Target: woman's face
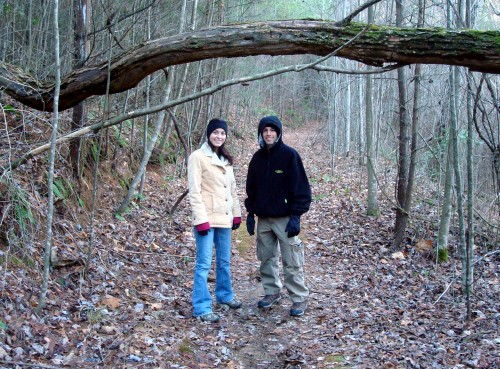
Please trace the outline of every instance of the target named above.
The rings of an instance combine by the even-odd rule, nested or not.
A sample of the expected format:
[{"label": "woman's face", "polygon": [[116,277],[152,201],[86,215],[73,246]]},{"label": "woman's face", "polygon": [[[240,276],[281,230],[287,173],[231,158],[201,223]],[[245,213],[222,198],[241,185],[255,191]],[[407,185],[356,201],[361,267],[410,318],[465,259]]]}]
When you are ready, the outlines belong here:
[{"label": "woman's face", "polygon": [[219,129],[216,129],[210,134],[209,139],[212,145],[216,148],[217,148],[221,147],[224,143],[226,139],[226,132],[221,128],[217,128]]}]

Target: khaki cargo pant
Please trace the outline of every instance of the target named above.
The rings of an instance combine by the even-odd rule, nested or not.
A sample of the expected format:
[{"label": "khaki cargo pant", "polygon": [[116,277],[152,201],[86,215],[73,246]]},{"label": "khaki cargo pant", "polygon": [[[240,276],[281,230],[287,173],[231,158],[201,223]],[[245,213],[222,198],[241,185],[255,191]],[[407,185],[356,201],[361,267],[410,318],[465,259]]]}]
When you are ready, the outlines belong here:
[{"label": "khaki cargo pant", "polygon": [[257,231],[257,256],[260,263],[260,270],[264,291],[266,295],[275,294],[279,292],[282,286],[279,274],[279,249],[282,257],[284,284],[293,303],[307,300],[309,293],[308,289],[305,285],[304,268],[304,249],[303,244],[298,237],[293,237],[289,238],[284,230],[290,217],[281,217],[277,218],[258,218]]}]

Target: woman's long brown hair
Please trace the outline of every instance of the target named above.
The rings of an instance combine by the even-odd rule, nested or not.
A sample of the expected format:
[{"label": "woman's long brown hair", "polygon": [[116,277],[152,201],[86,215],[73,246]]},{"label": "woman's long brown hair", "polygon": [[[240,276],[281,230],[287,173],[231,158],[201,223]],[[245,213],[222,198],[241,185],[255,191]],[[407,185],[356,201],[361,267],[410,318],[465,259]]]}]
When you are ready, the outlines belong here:
[{"label": "woman's long brown hair", "polygon": [[221,156],[225,158],[229,163],[231,165],[233,165],[234,160],[232,155],[229,153],[225,147],[225,144],[222,144],[216,152],[214,145],[208,139],[208,143],[211,148],[213,152],[217,153],[218,157],[220,158]]}]

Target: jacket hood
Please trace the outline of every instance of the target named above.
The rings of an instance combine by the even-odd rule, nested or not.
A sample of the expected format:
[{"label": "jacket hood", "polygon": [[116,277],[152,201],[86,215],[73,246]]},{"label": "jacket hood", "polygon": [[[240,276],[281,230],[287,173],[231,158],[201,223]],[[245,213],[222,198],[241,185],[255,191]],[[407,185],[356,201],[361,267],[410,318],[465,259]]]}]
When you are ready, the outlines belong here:
[{"label": "jacket hood", "polygon": [[276,144],[277,143],[281,141],[282,133],[282,123],[278,117],[274,116],[266,116],[260,120],[258,128],[258,141],[261,148],[265,148],[267,146],[266,145],[262,136],[262,131],[263,131],[265,127],[272,127],[276,130],[277,134]]}]

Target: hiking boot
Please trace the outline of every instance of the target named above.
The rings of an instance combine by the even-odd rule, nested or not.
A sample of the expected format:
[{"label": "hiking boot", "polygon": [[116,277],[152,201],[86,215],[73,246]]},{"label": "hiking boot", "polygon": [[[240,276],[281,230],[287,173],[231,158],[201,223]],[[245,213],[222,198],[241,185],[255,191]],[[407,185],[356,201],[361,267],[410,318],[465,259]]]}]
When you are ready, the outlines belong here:
[{"label": "hiking boot", "polygon": [[306,310],[307,308],[307,300],[305,300],[301,302],[294,302],[290,310],[290,315],[293,316],[302,316]]},{"label": "hiking boot", "polygon": [[259,301],[258,302],[258,307],[261,308],[269,308],[276,303],[277,303],[280,301],[281,297],[279,291],[278,293],[270,295],[265,295],[263,299]]},{"label": "hiking boot", "polygon": [[219,305],[223,305],[227,306],[232,309],[237,309],[241,308],[242,304],[242,302],[238,299],[234,299],[228,302],[220,303],[219,304]]},{"label": "hiking boot", "polygon": [[215,323],[219,321],[219,315],[218,315],[214,313],[208,313],[197,317],[197,319],[201,320],[203,322]]}]

